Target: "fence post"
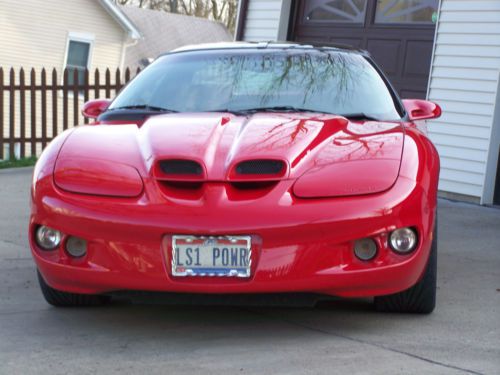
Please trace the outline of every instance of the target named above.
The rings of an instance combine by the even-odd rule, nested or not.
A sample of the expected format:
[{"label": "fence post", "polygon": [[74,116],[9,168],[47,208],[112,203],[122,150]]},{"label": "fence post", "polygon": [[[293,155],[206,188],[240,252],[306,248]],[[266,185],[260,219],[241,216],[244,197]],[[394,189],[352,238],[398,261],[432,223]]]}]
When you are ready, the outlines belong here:
[{"label": "fence post", "polygon": [[26,107],[25,94],[26,90],[25,81],[25,73],[22,67],[19,72],[19,87],[20,101],[19,105],[20,115],[20,138],[21,146],[20,144],[21,152],[21,158],[24,158],[26,154],[26,147],[25,143],[26,137]]},{"label": "fence post", "polygon": [[42,68],[41,75],[41,110],[42,118],[41,116],[42,126],[42,151],[46,147],[47,141],[47,91],[46,72],[45,68]]},{"label": "fence post", "polygon": [[124,84],[126,84],[130,81],[131,71],[130,73],[130,69],[128,66],[125,71],[125,80]]},{"label": "fence post", "polygon": [[119,68],[116,70],[115,77],[115,97],[121,89],[121,72]]},{"label": "fence post", "polygon": [[73,74],[73,83],[72,87],[73,95],[73,126],[77,126],[79,122],[79,115],[78,111],[79,103],[79,90],[80,86],[79,81],[79,73],[77,69],[74,69]]},{"label": "fence post", "polygon": [[68,80],[69,72],[67,68],[64,70],[63,77],[63,87],[62,85],[63,91],[63,130],[69,129],[68,128]]},{"label": "fence post", "polygon": [[111,76],[109,68],[106,69],[105,78],[105,92],[106,98],[108,98],[109,99],[111,95]]},{"label": "fence post", "polygon": [[[87,69],[85,69],[84,76],[84,90],[83,88],[84,96],[84,103],[88,102],[89,100],[89,93],[90,89],[89,80],[89,70]],[[87,124],[89,123],[88,117],[87,119],[85,116],[84,121],[84,123]]]},{"label": "fence post", "polygon": [[14,141],[15,133],[15,77],[14,68],[11,68],[10,72],[9,93],[9,110],[10,108],[9,119],[10,122],[9,127],[9,159],[12,160],[15,158],[15,154],[14,149],[15,145]]},{"label": "fence post", "polygon": [[36,154],[36,97],[36,73],[34,68],[32,68],[30,74],[30,89],[31,111],[31,150],[32,154]]},{"label": "fence post", "polygon": [[3,156],[4,142],[4,74],[3,69],[4,68],[0,67],[0,159],[3,159],[4,155]]},{"label": "fence post", "polygon": [[57,72],[55,68],[53,68],[52,75],[52,139],[55,138],[58,133],[58,126],[57,122],[58,118],[58,89]]},{"label": "fence post", "polygon": [[99,69],[97,68],[95,69],[94,84],[94,97],[95,99],[99,99],[100,97],[100,78]]}]

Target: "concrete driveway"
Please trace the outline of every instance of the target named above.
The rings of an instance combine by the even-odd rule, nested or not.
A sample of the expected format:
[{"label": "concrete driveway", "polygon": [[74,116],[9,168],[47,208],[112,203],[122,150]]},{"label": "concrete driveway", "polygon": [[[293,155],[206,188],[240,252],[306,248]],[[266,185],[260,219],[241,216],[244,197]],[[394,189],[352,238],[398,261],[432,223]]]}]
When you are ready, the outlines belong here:
[{"label": "concrete driveway", "polygon": [[439,250],[438,309],[430,316],[383,314],[373,312],[368,301],[341,301],[316,309],[211,307],[177,307],[115,303],[108,307],[89,309],[55,309],[46,304],[39,291],[26,237],[29,186],[32,168],[0,171],[0,374],[165,374],[393,374],[500,374],[500,210],[444,201],[440,201],[439,222]]}]

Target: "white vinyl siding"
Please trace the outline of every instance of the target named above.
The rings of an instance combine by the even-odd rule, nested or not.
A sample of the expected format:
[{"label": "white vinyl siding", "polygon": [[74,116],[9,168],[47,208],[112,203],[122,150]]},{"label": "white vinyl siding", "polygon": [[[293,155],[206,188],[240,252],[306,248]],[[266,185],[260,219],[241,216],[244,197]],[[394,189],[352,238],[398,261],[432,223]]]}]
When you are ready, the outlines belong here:
[{"label": "white vinyl siding", "polygon": [[60,72],[65,64],[64,60],[67,44],[67,40],[70,33],[94,34],[95,38],[91,68],[112,69],[120,66],[123,45],[126,40],[127,34],[122,28],[107,12],[97,0],[22,0],[0,0],[0,9],[0,64],[5,68],[13,67],[17,70],[21,67],[28,68],[35,67],[38,71],[44,68],[50,70],[55,67]]},{"label": "white vinyl siding", "polygon": [[441,175],[439,189],[443,191],[471,196],[482,199],[494,116],[499,84],[500,60],[500,1],[493,0],[468,1],[464,0],[442,0],[435,44],[428,99],[438,102],[443,107],[443,115],[440,119],[429,122],[429,133],[441,156]]},{"label": "white vinyl siding", "polygon": [[246,41],[273,41],[277,40],[280,26],[280,21],[283,0],[249,0],[243,38]]}]

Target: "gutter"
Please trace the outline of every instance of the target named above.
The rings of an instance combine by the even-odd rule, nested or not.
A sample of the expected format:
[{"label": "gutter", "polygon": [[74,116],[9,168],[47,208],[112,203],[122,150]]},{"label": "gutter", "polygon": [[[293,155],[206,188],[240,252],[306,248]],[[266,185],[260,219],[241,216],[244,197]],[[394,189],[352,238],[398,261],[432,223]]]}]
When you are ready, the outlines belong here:
[{"label": "gutter", "polygon": [[139,30],[129,18],[114,4],[113,4],[111,0],[98,0],[99,2],[115,21],[121,25],[127,32],[129,38],[136,41],[142,38],[142,34]]}]

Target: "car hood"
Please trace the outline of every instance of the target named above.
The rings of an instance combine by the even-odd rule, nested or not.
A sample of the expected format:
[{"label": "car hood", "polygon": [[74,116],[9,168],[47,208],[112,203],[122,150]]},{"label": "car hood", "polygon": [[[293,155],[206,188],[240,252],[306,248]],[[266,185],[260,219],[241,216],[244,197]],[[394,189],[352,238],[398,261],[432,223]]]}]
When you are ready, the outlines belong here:
[{"label": "car hood", "polygon": [[200,164],[205,172],[203,179],[209,181],[224,181],[230,178],[230,172],[238,163],[248,160],[281,160],[286,166],[286,171],[279,179],[295,179],[306,174],[320,171],[333,166],[362,161],[379,162],[387,176],[378,176],[385,181],[376,189],[389,188],[397,177],[403,148],[404,128],[399,122],[353,122],[339,116],[303,113],[260,113],[249,116],[241,116],[217,113],[195,113],[191,114],[171,114],[152,117],[140,127],[133,125],[90,125],[77,128],[61,148],[58,160],[80,160],[90,164],[92,160],[102,160],[134,167],[143,176],[151,176],[158,161],[172,159],[191,160]]}]

